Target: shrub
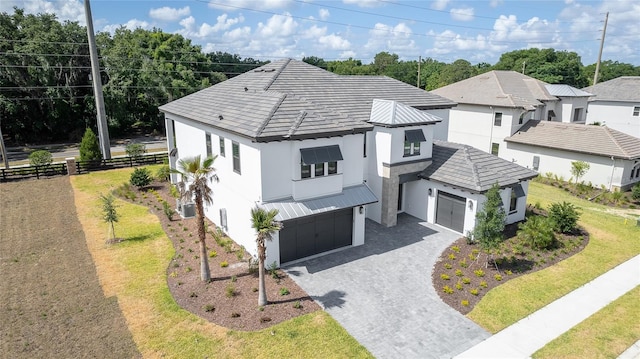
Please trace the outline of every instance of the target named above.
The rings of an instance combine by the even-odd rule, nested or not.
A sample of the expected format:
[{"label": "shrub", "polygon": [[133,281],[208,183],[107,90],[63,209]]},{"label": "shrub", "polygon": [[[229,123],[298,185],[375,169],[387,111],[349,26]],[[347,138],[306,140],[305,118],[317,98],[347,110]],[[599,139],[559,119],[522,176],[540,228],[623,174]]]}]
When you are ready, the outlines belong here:
[{"label": "shrub", "polygon": [[470,284],[471,282],[470,278],[466,277],[463,277],[462,280],[463,283],[466,284]]},{"label": "shrub", "polygon": [[214,312],[215,310],[215,306],[211,304],[208,304],[203,307],[203,308],[205,311],[206,312]]},{"label": "shrub", "polygon": [[147,152],[146,147],[144,144],[138,143],[130,143],[126,145],[125,150],[128,156],[135,158],[142,156],[143,154]]},{"label": "shrub", "polygon": [[459,263],[459,265],[463,268],[467,268],[468,266],[467,261],[466,263],[466,258],[462,260]]},{"label": "shrub", "polygon": [[467,307],[465,306],[469,306],[469,301],[467,300],[462,300],[461,303],[461,305]]},{"label": "shrub", "polygon": [[637,201],[640,200],[640,183],[638,183],[632,187],[631,194],[632,198]]},{"label": "shrub", "polygon": [[457,253],[459,253],[460,249],[460,247],[458,246],[452,246],[451,250]]},{"label": "shrub", "polygon": [[237,276],[233,275],[231,278],[231,282],[233,283],[237,282]]},{"label": "shrub", "polygon": [[163,211],[166,216],[169,220],[172,220],[173,218],[174,213],[174,209],[165,201],[162,202],[163,207]]},{"label": "shrub", "polygon": [[479,285],[482,288],[486,288],[488,287],[488,283],[485,281],[481,281]]},{"label": "shrub", "polygon": [[502,280],[502,276],[500,274],[496,274],[495,273],[494,278],[496,281],[500,281]]},{"label": "shrub", "polygon": [[217,256],[217,252],[215,251],[210,251],[209,253],[209,257],[212,258],[216,257]]},{"label": "shrub", "polygon": [[445,269],[451,269],[452,267],[453,266],[449,263],[445,263],[444,266]]},{"label": "shrub", "polygon": [[451,260],[455,260],[456,258],[456,256],[452,253],[451,252],[448,256],[449,259]]},{"label": "shrub", "polygon": [[479,269],[477,270],[474,271],[474,272],[477,277],[484,277],[485,273],[483,270]]},{"label": "shrub", "polygon": [[220,263],[220,267],[224,268],[228,267],[229,263],[227,261],[223,261]]},{"label": "shrub", "polygon": [[103,159],[98,139],[93,131],[89,128],[87,128],[81,142],[79,150],[80,156],[80,161],[88,161],[99,160]]},{"label": "shrub", "polygon": [[471,289],[470,289],[469,293],[475,296],[477,296],[479,294],[479,290],[475,288]]},{"label": "shrub", "polygon": [[30,165],[35,166],[45,166],[51,164],[53,159],[51,154],[49,151],[45,150],[37,150],[32,152],[29,156],[29,161]]},{"label": "shrub", "polygon": [[555,236],[552,222],[545,217],[537,216],[530,217],[526,222],[518,224],[518,228],[517,236],[530,246],[537,249],[546,249],[551,247],[555,242]]},{"label": "shrub", "polygon": [[156,172],[156,178],[160,181],[168,182],[170,178],[170,167],[167,165],[162,165]]},{"label": "shrub", "polygon": [[454,292],[453,288],[452,288],[448,286],[444,286],[443,289],[444,293],[448,294],[452,294]]},{"label": "shrub", "polygon": [[230,284],[226,286],[225,292],[227,297],[230,298],[236,295],[236,289],[234,285]]},{"label": "shrub", "polygon": [[130,181],[131,185],[141,188],[149,185],[152,179],[149,170],[145,168],[135,168],[130,177]]},{"label": "shrub", "polygon": [[462,270],[458,269],[455,271],[455,275],[459,277],[461,277],[463,274]]},{"label": "shrub", "polygon": [[303,306],[300,301],[295,301],[293,305],[293,308],[298,309],[302,309],[303,307]]},{"label": "shrub", "polygon": [[455,286],[456,289],[459,290],[463,290],[463,286],[461,282],[459,281],[458,281]]},{"label": "shrub", "polygon": [[444,274],[444,273],[440,275],[441,279],[446,280],[450,280],[450,276],[448,274]]},{"label": "shrub", "polygon": [[554,229],[563,233],[570,233],[576,228],[579,217],[579,213],[577,208],[572,204],[568,202],[564,202],[560,203],[554,203],[550,205],[549,210],[549,216],[548,218],[552,221]]},{"label": "shrub", "polygon": [[280,295],[283,296],[290,294],[290,291],[285,287],[281,287],[279,291]]}]

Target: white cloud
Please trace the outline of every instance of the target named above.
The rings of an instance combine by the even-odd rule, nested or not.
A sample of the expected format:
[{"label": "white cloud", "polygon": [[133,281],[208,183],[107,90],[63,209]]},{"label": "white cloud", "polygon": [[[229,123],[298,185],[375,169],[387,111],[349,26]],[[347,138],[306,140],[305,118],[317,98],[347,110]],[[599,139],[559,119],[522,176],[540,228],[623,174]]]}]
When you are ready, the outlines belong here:
[{"label": "white cloud", "polygon": [[356,53],[355,52],[351,50],[346,50],[348,51],[342,51],[344,52],[340,53],[339,58],[342,59],[354,58],[356,57]]},{"label": "white cloud", "polygon": [[370,37],[364,47],[370,54],[374,54],[383,51],[406,53],[414,52],[416,49],[415,42],[412,38],[413,34],[412,30],[405,23],[400,23],[395,26],[385,25],[387,24],[377,23],[372,30],[369,31]]},{"label": "white cloud", "polygon": [[330,14],[329,10],[323,8],[319,10],[319,18],[322,20],[327,20],[329,18]]},{"label": "white cloud", "polygon": [[244,18],[241,14],[236,18],[228,18],[228,14],[223,14],[219,16],[218,15],[216,24],[212,25],[205,22],[201,24],[199,28],[196,31],[195,24],[195,19],[191,16],[180,21],[180,24],[184,29],[176,31],[180,34],[186,37],[192,37],[205,39],[218,33],[229,29],[234,25],[244,22]]},{"label": "white cloud", "polygon": [[81,25],[85,25],[86,21],[83,3],[81,1],[73,0],[62,0],[56,1],[34,0],[22,1],[10,0],[0,0],[0,12],[5,12],[9,14],[13,14],[13,7],[22,8],[26,14],[37,14],[41,13],[56,14],[58,21],[76,21]]},{"label": "white cloud", "polygon": [[185,17],[186,16],[190,15],[190,10],[189,5],[185,7],[180,9],[168,7],[164,7],[152,9],[149,12],[149,16],[153,19],[163,21],[173,22]]},{"label": "white cloud", "polygon": [[504,0],[491,0],[490,3],[490,7],[495,8],[498,6],[503,4],[504,2]]},{"label": "white cloud", "polygon": [[321,36],[318,40],[319,44],[320,44],[326,48],[333,50],[346,50],[351,47],[351,43],[347,40],[340,36],[333,34],[325,36]]},{"label": "white cloud", "polygon": [[241,15],[240,15],[236,18],[228,18],[228,16],[226,13],[217,17],[217,21],[213,28],[214,31],[227,30],[233,26],[234,25],[244,22],[245,18]]},{"label": "white cloud", "polygon": [[[428,51],[428,53],[441,54],[459,53],[462,51],[471,51],[476,52],[481,51],[500,52],[505,50],[507,46],[492,43],[490,38],[480,35],[470,38],[464,37],[450,30],[446,30],[440,33],[429,32],[429,35],[435,37],[433,48]],[[466,56],[459,55],[460,59]]]},{"label": "white cloud", "polygon": [[195,23],[195,19],[193,16],[189,16],[189,17],[183,19],[178,23],[182,26],[188,31],[193,31],[193,30]]},{"label": "white cloud", "polygon": [[535,17],[532,18],[523,23],[518,23],[516,16],[510,14],[508,17],[501,15],[494,23],[493,31],[491,33],[492,40],[499,41],[521,42],[527,44],[527,46],[544,47],[558,47],[562,42],[558,23],[549,21]]},{"label": "white cloud", "polygon": [[319,27],[316,25],[312,25],[311,27],[301,32],[302,38],[308,39],[312,39],[322,37],[320,36],[325,36],[327,32],[327,27]]},{"label": "white cloud", "polygon": [[259,22],[257,26],[257,33],[260,37],[265,38],[271,38],[276,37],[281,38],[294,35],[298,27],[298,23],[291,17],[289,13],[285,12],[284,15],[274,15],[270,18],[268,20],[266,24]]},{"label": "white cloud", "polygon": [[148,30],[152,28],[151,24],[145,21],[140,20],[136,19],[132,19],[123,24],[111,24],[104,27],[103,30],[112,34],[114,33],[116,29],[122,27],[126,28],[130,30],[134,30],[140,28]]},{"label": "white cloud", "polygon": [[432,3],[431,8],[437,10],[444,10],[447,6],[449,2],[449,0],[434,0]]},{"label": "white cloud", "polygon": [[469,21],[473,20],[474,16],[474,9],[472,8],[455,8],[450,10],[451,17],[455,20],[460,21]]},{"label": "white cloud", "polygon": [[384,4],[376,0],[343,0],[343,3],[346,4],[351,5],[355,5],[359,7],[366,8],[378,7],[383,5]]},{"label": "white cloud", "polygon": [[215,0],[215,2],[211,2],[207,5],[212,8],[221,9],[226,11],[247,10],[252,9],[261,10],[285,9],[293,5],[293,0]]}]

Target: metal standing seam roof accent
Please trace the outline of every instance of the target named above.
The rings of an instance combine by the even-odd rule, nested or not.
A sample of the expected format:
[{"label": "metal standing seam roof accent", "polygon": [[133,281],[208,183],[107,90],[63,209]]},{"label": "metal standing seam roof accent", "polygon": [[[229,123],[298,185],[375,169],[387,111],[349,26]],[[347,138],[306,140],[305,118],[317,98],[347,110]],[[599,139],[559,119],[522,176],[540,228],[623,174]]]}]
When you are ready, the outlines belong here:
[{"label": "metal standing seam roof accent", "polygon": [[282,221],[343,209],[374,203],[378,201],[377,197],[373,193],[365,184],[343,188],[342,192],[338,194],[306,200],[296,201],[292,198],[276,201],[265,202],[259,205],[266,210],[277,209],[278,213],[275,220]]},{"label": "metal standing seam roof accent", "polygon": [[600,126],[542,121],[535,121],[529,120],[520,130],[510,137],[505,138],[505,141],[510,142],[574,152],[625,159],[640,159],[640,139],[605,126]]},{"label": "metal standing seam roof accent", "polygon": [[423,129],[415,129],[413,130],[406,130],[405,133],[405,141],[412,142],[426,142],[426,139],[422,130]]},{"label": "metal standing seam roof accent", "polygon": [[550,94],[554,96],[561,97],[586,97],[593,96],[593,94],[573,87],[569,85],[563,84],[546,84],[545,87]]},{"label": "metal standing seam roof accent", "polygon": [[426,179],[442,183],[475,193],[484,193],[496,183],[502,188],[511,186],[538,176],[537,172],[485,152],[470,146],[442,141],[433,141],[432,164],[420,173],[420,177]]},{"label": "metal standing seam roof accent", "polygon": [[389,126],[387,127],[425,124],[434,124],[442,121],[442,118],[403,104],[396,101],[379,99],[373,99],[370,118],[368,122],[378,125]]},{"label": "metal standing seam roof accent", "polygon": [[300,150],[302,162],[303,164],[308,165],[327,162],[339,161],[343,160],[343,158],[339,145],[330,145],[326,146],[307,148],[301,148]]}]

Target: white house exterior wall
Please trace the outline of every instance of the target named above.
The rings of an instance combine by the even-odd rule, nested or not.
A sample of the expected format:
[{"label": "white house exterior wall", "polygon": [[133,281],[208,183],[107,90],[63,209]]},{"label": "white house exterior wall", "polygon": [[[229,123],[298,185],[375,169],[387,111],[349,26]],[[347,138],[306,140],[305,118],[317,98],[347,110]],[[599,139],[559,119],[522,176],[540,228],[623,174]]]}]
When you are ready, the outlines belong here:
[{"label": "white house exterior wall", "polygon": [[640,106],[640,103],[626,102],[602,101],[592,101],[589,102],[586,120],[588,124],[598,122],[605,125],[610,128],[617,130],[636,137],[640,137],[640,116],[633,116],[633,110],[634,106]]},{"label": "white house exterior wall", "polygon": [[516,143],[508,143],[506,155],[514,159],[517,164],[530,168],[532,168],[534,155],[540,157],[538,172],[544,175],[549,172],[562,177],[566,180],[572,178],[571,169],[571,162],[576,161],[583,161],[590,164],[590,168],[580,180],[587,183],[591,182],[593,186],[598,186],[604,185],[607,189],[626,188],[637,181],[639,179],[630,180],[630,172],[633,165],[633,161],[618,159],[614,162],[610,157],[592,155],[574,152],[570,152]]},{"label": "white house exterior wall", "polygon": [[449,118],[451,110],[449,109],[440,109],[436,110],[429,110],[424,112],[426,112],[442,118],[442,121],[438,123],[433,126],[433,136],[435,140],[449,141],[448,137],[449,129]]}]

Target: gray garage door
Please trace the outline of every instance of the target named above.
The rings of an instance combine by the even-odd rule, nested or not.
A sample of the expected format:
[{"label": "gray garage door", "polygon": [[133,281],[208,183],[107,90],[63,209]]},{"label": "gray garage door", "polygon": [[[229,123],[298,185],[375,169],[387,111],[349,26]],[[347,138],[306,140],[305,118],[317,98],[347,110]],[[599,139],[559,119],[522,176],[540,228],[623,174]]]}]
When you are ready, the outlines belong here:
[{"label": "gray garage door", "polygon": [[283,228],[279,233],[280,247],[280,262],[284,263],[324,252],[341,247],[352,245],[353,210],[349,208],[347,209],[284,221]]},{"label": "gray garage door", "polygon": [[439,191],[438,196],[436,216],[436,223],[458,232],[463,233],[464,228],[465,208],[466,199],[462,197]]}]

